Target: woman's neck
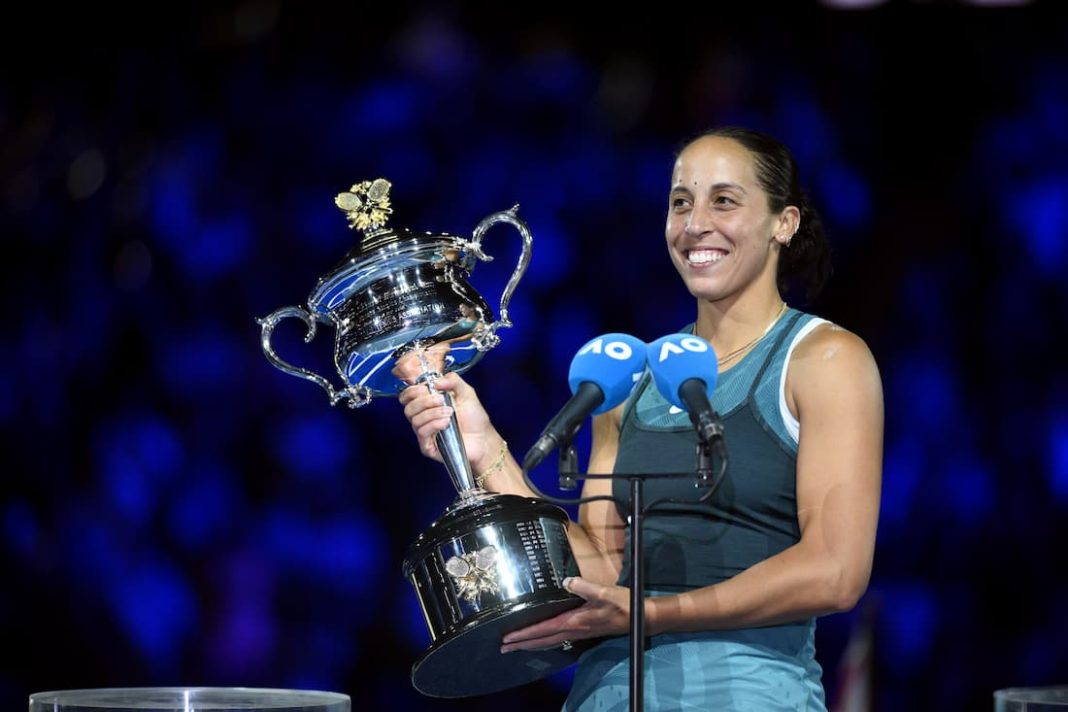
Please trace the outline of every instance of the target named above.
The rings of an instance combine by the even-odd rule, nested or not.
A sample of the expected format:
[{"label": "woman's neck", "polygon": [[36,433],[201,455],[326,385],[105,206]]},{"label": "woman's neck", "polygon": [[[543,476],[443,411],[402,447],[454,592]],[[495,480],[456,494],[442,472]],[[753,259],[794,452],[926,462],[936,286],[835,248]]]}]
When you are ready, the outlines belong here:
[{"label": "woman's neck", "polygon": [[710,342],[723,364],[727,366],[726,357],[732,354],[745,355],[739,351],[746,351],[764,336],[785,311],[785,304],[777,290],[759,295],[741,295],[713,302],[699,301],[695,333]]}]

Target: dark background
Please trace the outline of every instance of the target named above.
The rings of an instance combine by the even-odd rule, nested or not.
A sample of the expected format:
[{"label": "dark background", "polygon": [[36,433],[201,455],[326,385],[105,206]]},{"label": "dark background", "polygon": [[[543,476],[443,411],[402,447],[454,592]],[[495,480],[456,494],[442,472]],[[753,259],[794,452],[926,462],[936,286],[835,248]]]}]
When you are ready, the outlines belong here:
[{"label": "dark background", "polygon": [[[880,710],[988,709],[998,687],[1068,683],[1068,387],[1060,345],[1068,306],[1068,24],[1058,2],[980,8],[959,2],[887,2],[873,9],[842,11],[811,3],[662,4],[601,10],[443,3],[320,4],[255,0],[207,5],[42,7],[5,12],[0,53],[0,158],[5,318],[0,337],[2,456],[0,629],[7,662],[0,671],[0,708],[21,710],[30,691],[149,684],[327,688],[352,695],[355,709],[557,709],[568,685],[567,675],[497,695],[452,703],[422,698],[408,684],[409,665],[429,642],[412,589],[399,573],[404,549],[453,499],[444,470],[421,457],[397,403],[384,400],[359,411],[330,407],[322,390],[277,372],[264,359],[254,318],[305,300],[317,280],[355,243],[332,197],[357,181],[384,175],[393,181],[396,225],[467,235],[483,216],[518,203],[535,236],[533,263],[511,302],[514,327],[468,376],[516,452],[525,450],[568,395],[565,374],[574,350],[595,334],[620,330],[650,341],[692,320],[695,308],[664,253],[663,222],[673,150],[703,128],[733,122],[769,131],[792,147],[836,248],[836,276],[814,310],[863,336],[881,364],[887,411],[883,506],[872,586],[857,611],[821,619],[817,648],[833,701],[842,651],[867,611],[873,620],[875,695]],[[497,227],[483,243],[496,262],[478,267],[471,281],[494,305],[519,250],[516,235]],[[303,346],[301,328],[277,331],[282,356],[330,374],[331,332]],[[555,477],[551,460],[537,475],[550,490]]]}]

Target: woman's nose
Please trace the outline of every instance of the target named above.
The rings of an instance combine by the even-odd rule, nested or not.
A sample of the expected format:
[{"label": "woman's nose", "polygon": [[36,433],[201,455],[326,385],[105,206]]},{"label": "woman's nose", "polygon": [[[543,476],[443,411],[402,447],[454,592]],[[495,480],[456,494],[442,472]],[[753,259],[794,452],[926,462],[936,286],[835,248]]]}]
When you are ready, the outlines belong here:
[{"label": "woman's nose", "polygon": [[686,234],[694,236],[699,236],[713,230],[713,222],[708,212],[696,206],[688,213],[684,228]]}]

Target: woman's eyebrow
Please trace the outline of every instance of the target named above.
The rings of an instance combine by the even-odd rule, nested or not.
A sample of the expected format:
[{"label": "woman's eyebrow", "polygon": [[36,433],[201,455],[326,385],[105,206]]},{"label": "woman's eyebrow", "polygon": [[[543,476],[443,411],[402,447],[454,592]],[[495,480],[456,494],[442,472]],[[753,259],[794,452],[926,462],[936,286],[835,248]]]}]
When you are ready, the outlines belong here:
[{"label": "woman's eyebrow", "polygon": [[714,184],[710,188],[710,192],[726,189],[733,189],[743,194],[747,194],[746,189],[740,184],[729,182],[722,182]]}]

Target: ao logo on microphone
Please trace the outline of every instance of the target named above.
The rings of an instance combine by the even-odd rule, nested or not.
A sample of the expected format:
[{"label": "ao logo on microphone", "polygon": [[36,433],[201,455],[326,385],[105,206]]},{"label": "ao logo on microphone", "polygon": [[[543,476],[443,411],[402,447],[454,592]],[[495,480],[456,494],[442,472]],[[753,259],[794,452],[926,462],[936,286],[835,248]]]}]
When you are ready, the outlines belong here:
[{"label": "ao logo on microphone", "polygon": [[662,342],[659,354],[658,362],[663,363],[669,356],[682,354],[688,351],[694,353],[700,353],[707,352],[710,348],[709,344],[702,339],[691,336],[680,338],[677,342],[668,340]]},{"label": "ao logo on microphone", "polygon": [[629,343],[622,341],[616,340],[605,342],[604,337],[594,339],[581,349],[576,356],[584,356],[591,353],[599,355],[603,354],[615,360],[621,361],[625,361],[631,358],[633,354],[633,350]]}]

